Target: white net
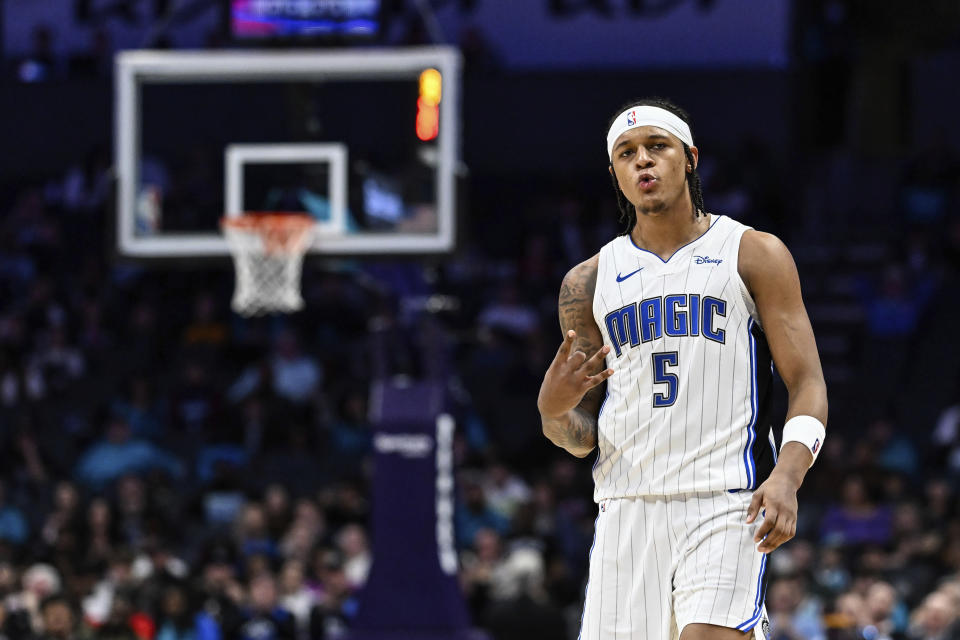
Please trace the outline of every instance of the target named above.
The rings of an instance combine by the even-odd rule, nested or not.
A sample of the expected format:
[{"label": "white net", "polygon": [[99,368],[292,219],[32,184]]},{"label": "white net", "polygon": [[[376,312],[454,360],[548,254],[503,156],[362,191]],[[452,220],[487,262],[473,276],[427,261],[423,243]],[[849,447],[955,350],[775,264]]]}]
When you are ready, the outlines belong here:
[{"label": "white net", "polygon": [[303,256],[312,241],[315,222],[310,216],[299,214],[256,214],[223,219],[221,226],[234,258],[236,282],[232,305],[233,310],[244,316],[257,316],[275,312],[288,313],[301,309],[304,303],[300,293]]}]

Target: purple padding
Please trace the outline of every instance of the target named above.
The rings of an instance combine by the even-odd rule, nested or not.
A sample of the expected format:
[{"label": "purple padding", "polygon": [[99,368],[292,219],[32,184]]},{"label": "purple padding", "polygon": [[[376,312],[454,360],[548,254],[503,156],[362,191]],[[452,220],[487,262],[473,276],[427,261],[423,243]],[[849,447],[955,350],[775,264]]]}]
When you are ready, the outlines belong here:
[{"label": "purple padding", "polygon": [[454,575],[445,574],[440,566],[437,542],[437,464],[436,419],[442,408],[442,386],[424,383],[402,388],[380,386],[373,395],[372,415],[377,416],[374,439],[375,461],[373,488],[373,564],[366,587],[361,595],[359,611],[350,640],[454,640],[483,639],[484,635],[470,632],[468,615]]}]

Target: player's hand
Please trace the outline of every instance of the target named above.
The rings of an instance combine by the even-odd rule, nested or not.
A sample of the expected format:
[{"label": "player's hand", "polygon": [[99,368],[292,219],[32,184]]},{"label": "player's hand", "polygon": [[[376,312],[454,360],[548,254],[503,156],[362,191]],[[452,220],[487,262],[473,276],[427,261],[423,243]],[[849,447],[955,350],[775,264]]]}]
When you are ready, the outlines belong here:
[{"label": "player's hand", "polygon": [[579,404],[586,392],[602,383],[613,374],[613,369],[605,368],[598,372],[603,366],[605,357],[611,349],[607,346],[603,346],[589,358],[583,351],[572,349],[577,333],[573,330],[569,330],[555,357],[547,371],[540,389],[537,405],[541,415],[547,418],[557,418],[567,413]]},{"label": "player's hand", "polygon": [[769,553],[795,536],[798,510],[797,487],[785,475],[774,473],[755,491],[748,509],[747,524],[753,523],[763,511],[763,521],[757,529],[753,541],[760,544],[757,548],[761,553]]}]

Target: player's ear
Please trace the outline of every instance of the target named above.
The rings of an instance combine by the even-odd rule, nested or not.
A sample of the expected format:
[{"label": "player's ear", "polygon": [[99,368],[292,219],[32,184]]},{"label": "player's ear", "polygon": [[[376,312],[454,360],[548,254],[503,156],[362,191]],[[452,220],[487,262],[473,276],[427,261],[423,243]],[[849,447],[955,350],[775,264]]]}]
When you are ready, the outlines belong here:
[{"label": "player's ear", "polygon": [[615,172],[612,164],[611,163],[608,167],[609,172],[616,182],[618,189],[619,187],[622,191],[622,188],[619,183],[619,179],[616,174]]},{"label": "player's ear", "polygon": [[693,163],[692,167],[688,169],[688,172],[691,172],[696,169],[698,162],[699,152],[697,146],[689,146],[690,152],[693,159]]}]

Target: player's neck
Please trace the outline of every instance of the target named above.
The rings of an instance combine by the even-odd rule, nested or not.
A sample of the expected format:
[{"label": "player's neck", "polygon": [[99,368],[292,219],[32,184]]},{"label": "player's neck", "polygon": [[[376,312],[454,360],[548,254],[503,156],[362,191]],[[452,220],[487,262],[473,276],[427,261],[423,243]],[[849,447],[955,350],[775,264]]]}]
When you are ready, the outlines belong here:
[{"label": "player's neck", "polygon": [[638,213],[637,221],[630,235],[635,245],[659,256],[665,261],[681,247],[691,242],[700,236],[710,227],[710,214],[697,215],[691,211],[692,207],[681,211],[677,210],[654,214],[646,214]]}]

